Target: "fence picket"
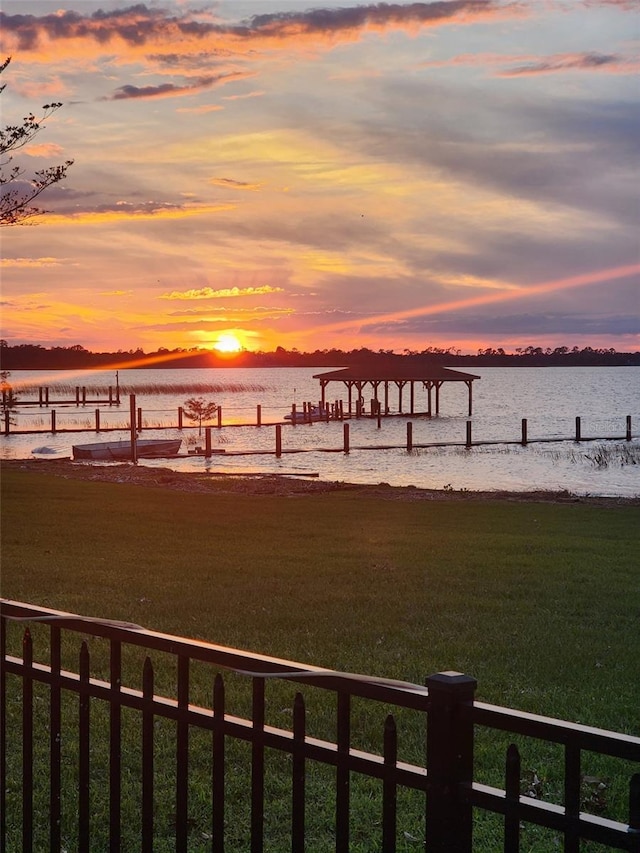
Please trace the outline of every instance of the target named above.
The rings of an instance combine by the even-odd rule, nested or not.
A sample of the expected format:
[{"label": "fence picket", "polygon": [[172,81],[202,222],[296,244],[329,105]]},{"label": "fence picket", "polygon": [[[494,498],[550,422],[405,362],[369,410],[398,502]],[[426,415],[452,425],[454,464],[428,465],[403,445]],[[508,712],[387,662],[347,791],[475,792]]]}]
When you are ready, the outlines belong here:
[{"label": "fence picket", "polygon": [[23,712],[22,716],[23,728],[23,742],[22,746],[23,766],[23,793],[22,837],[23,853],[31,853],[33,846],[33,675],[32,671],[33,659],[33,644],[30,632],[28,628],[24,633],[23,640],[23,656],[25,671],[23,682]]},{"label": "fence picket", "polygon": [[504,827],[504,853],[519,853],[520,847],[520,822],[518,809],[520,792],[521,764],[519,752],[517,746],[513,743],[507,748],[505,775],[505,799],[506,803]]},{"label": "fence picket", "polygon": [[78,790],[78,834],[80,850],[90,850],[90,695],[89,690],[90,668],[90,658],[87,642],[83,641],[81,646],[79,672],[80,679],[79,690],[79,767]]},{"label": "fence picket", "polygon": [[118,853],[121,848],[121,719],[122,716],[120,696],[121,680],[121,642],[112,639],[110,643],[110,687],[112,694],[110,705],[109,728],[109,848],[112,853]]},{"label": "fence picket", "polygon": [[176,853],[187,853],[188,835],[188,785],[189,763],[189,726],[186,718],[189,702],[189,658],[181,654],[178,658],[178,674],[177,689],[178,707],[181,712],[177,723],[176,742]]},{"label": "fence picket", "polygon": [[265,684],[264,679],[258,677],[253,679],[252,718],[253,722],[252,733],[251,782],[251,853],[262,853],[263,849],[264,817],[264,726],[265,704]]},{"label": "fence picket", "polygon": [[337,698],[337,754],[338,752],[336,775],[336,853],[348,853],[349,848],[350,790],[350,773],[348,760],[350,748],[350,735],[351,722],[350,718],[351,698],[347,692],[339,691]]},{"label": "fence picket", "polygon": [[306,712],[304,700],[302,694],[297,692],[295,697],[293,709],[293,750],[292,773],[292,853],[304,853],[305,847],[305,798],[306,794],[305,785],[305,754],[304,750],[306,731]]},{"label": "fence picket", "polygon": [[153,853],[154,822],[153,818],[154,796],[154,714],[153,707],[154,685],[154,673],[151,661],[147,656],[143,666],[143,699],[142,722],[142,853]]},{"label": "fence picket", "polygon": [[383,754],[385,772],[383,782],[382,845],[382,849],[387,853],[396,853],[397,808],[397,791],[395,774],[397,761],[397,730],[394,718],[390,713],[385,720]]},{"label": "fence picket", "polygon": [[50,816],[50,853],[57,853],[61,847],[61,691],[60,682],[61,660],[61,632],[59,627],[54,625],[50,630],[50,653],[52,680],[50,691],[50,797],[49,805]]},{"label": "fence picket", "polygon": [[213,691],[213,726],[212,749],[212,849],[213,853],[224,853],[224,825],[225,803],[225,739],[224,726],[225,704],[225,691],[222,676],[218,673],[215,677]]}]

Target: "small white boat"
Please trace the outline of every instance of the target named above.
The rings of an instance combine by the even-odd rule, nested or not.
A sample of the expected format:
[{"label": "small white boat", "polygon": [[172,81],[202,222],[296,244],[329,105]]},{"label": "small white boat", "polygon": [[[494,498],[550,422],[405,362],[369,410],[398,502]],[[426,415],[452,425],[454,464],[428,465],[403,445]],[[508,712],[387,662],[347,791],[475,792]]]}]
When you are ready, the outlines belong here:
[{"label": "small white boat", "polygon": [[296,409],[295,413],[292,411],[285,415],[283,419],[298,423],[305,423],[315,421],[326,420],[326,412],[316,406],[312,406],[305,409]]},{"label": "small white boat", "polygon": [[[124,440],[72,446],[73,459],[114,460],[131,460],[131,440]],[[156,458],[176,456],[182,443],[182,439],[137,439],[136,444],[136,458]]]}]

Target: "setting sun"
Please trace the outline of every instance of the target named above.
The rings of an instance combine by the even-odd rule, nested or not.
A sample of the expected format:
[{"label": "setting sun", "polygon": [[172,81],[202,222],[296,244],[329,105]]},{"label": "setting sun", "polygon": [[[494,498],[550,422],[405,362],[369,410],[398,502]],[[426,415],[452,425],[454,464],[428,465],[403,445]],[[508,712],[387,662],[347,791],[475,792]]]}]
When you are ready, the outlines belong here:
[{"label": "setting sun", "polygon": [[227,333],[219,336],[213,346],[216,351],[224,353],[233,353],[238,352],[242,349],[242,345],[236,336],[232,334]]}]

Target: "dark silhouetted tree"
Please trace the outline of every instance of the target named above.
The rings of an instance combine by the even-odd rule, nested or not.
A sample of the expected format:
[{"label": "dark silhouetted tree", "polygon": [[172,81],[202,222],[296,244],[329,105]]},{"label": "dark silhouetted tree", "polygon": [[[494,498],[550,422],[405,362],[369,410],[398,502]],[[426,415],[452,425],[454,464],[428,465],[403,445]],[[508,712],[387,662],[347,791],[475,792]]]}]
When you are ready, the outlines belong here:
[{"label": "dark silhouetted tree", "polygon": [[[11,165],[14,157],[14,153],[25,147],[40,131],[44,122],[63,105],[56,102],[42,106],[42,115],[38,118],[32,113],[24,117],[19,125],[7,125],[0,129],[0,226],[8,226],[21,224],[47,211],[34,205],[35,200],[49,187],[63,180],[73,161],[68,159],[64,164],[50,167],[37,171],[29,178],[25,176],[25,170],[17,165]],[[11,60],[9,56],[0,66],[0,74],[5,71]],[[5,85],[1,85],[0,93],[4,90]]]}]

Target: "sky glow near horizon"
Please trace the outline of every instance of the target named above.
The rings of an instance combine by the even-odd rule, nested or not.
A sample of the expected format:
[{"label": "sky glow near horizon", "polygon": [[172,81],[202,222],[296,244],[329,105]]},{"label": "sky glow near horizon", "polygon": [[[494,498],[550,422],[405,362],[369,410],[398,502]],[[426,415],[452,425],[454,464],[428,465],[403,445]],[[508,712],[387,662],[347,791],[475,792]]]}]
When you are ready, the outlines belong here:
[{"label": "sky glow near horizon", "polygon": [[39,2],[2,0],[0,55],[13,57],[3,76],[2,125],[11,124],[50,99],[64,103],[33,144],[14,160],[28,172],[74,158],[67,180],[41,199],[48,212],[34,227],[2,228],[2,336],[11,344],[82,345],[92,350],[233,346],[234,336],[246,349],[407,349],[554,346],[640,349],[640,109],[640,3],[630,0],[462,0],[426,3],[281,2],[274,0],[219,2]]}]

